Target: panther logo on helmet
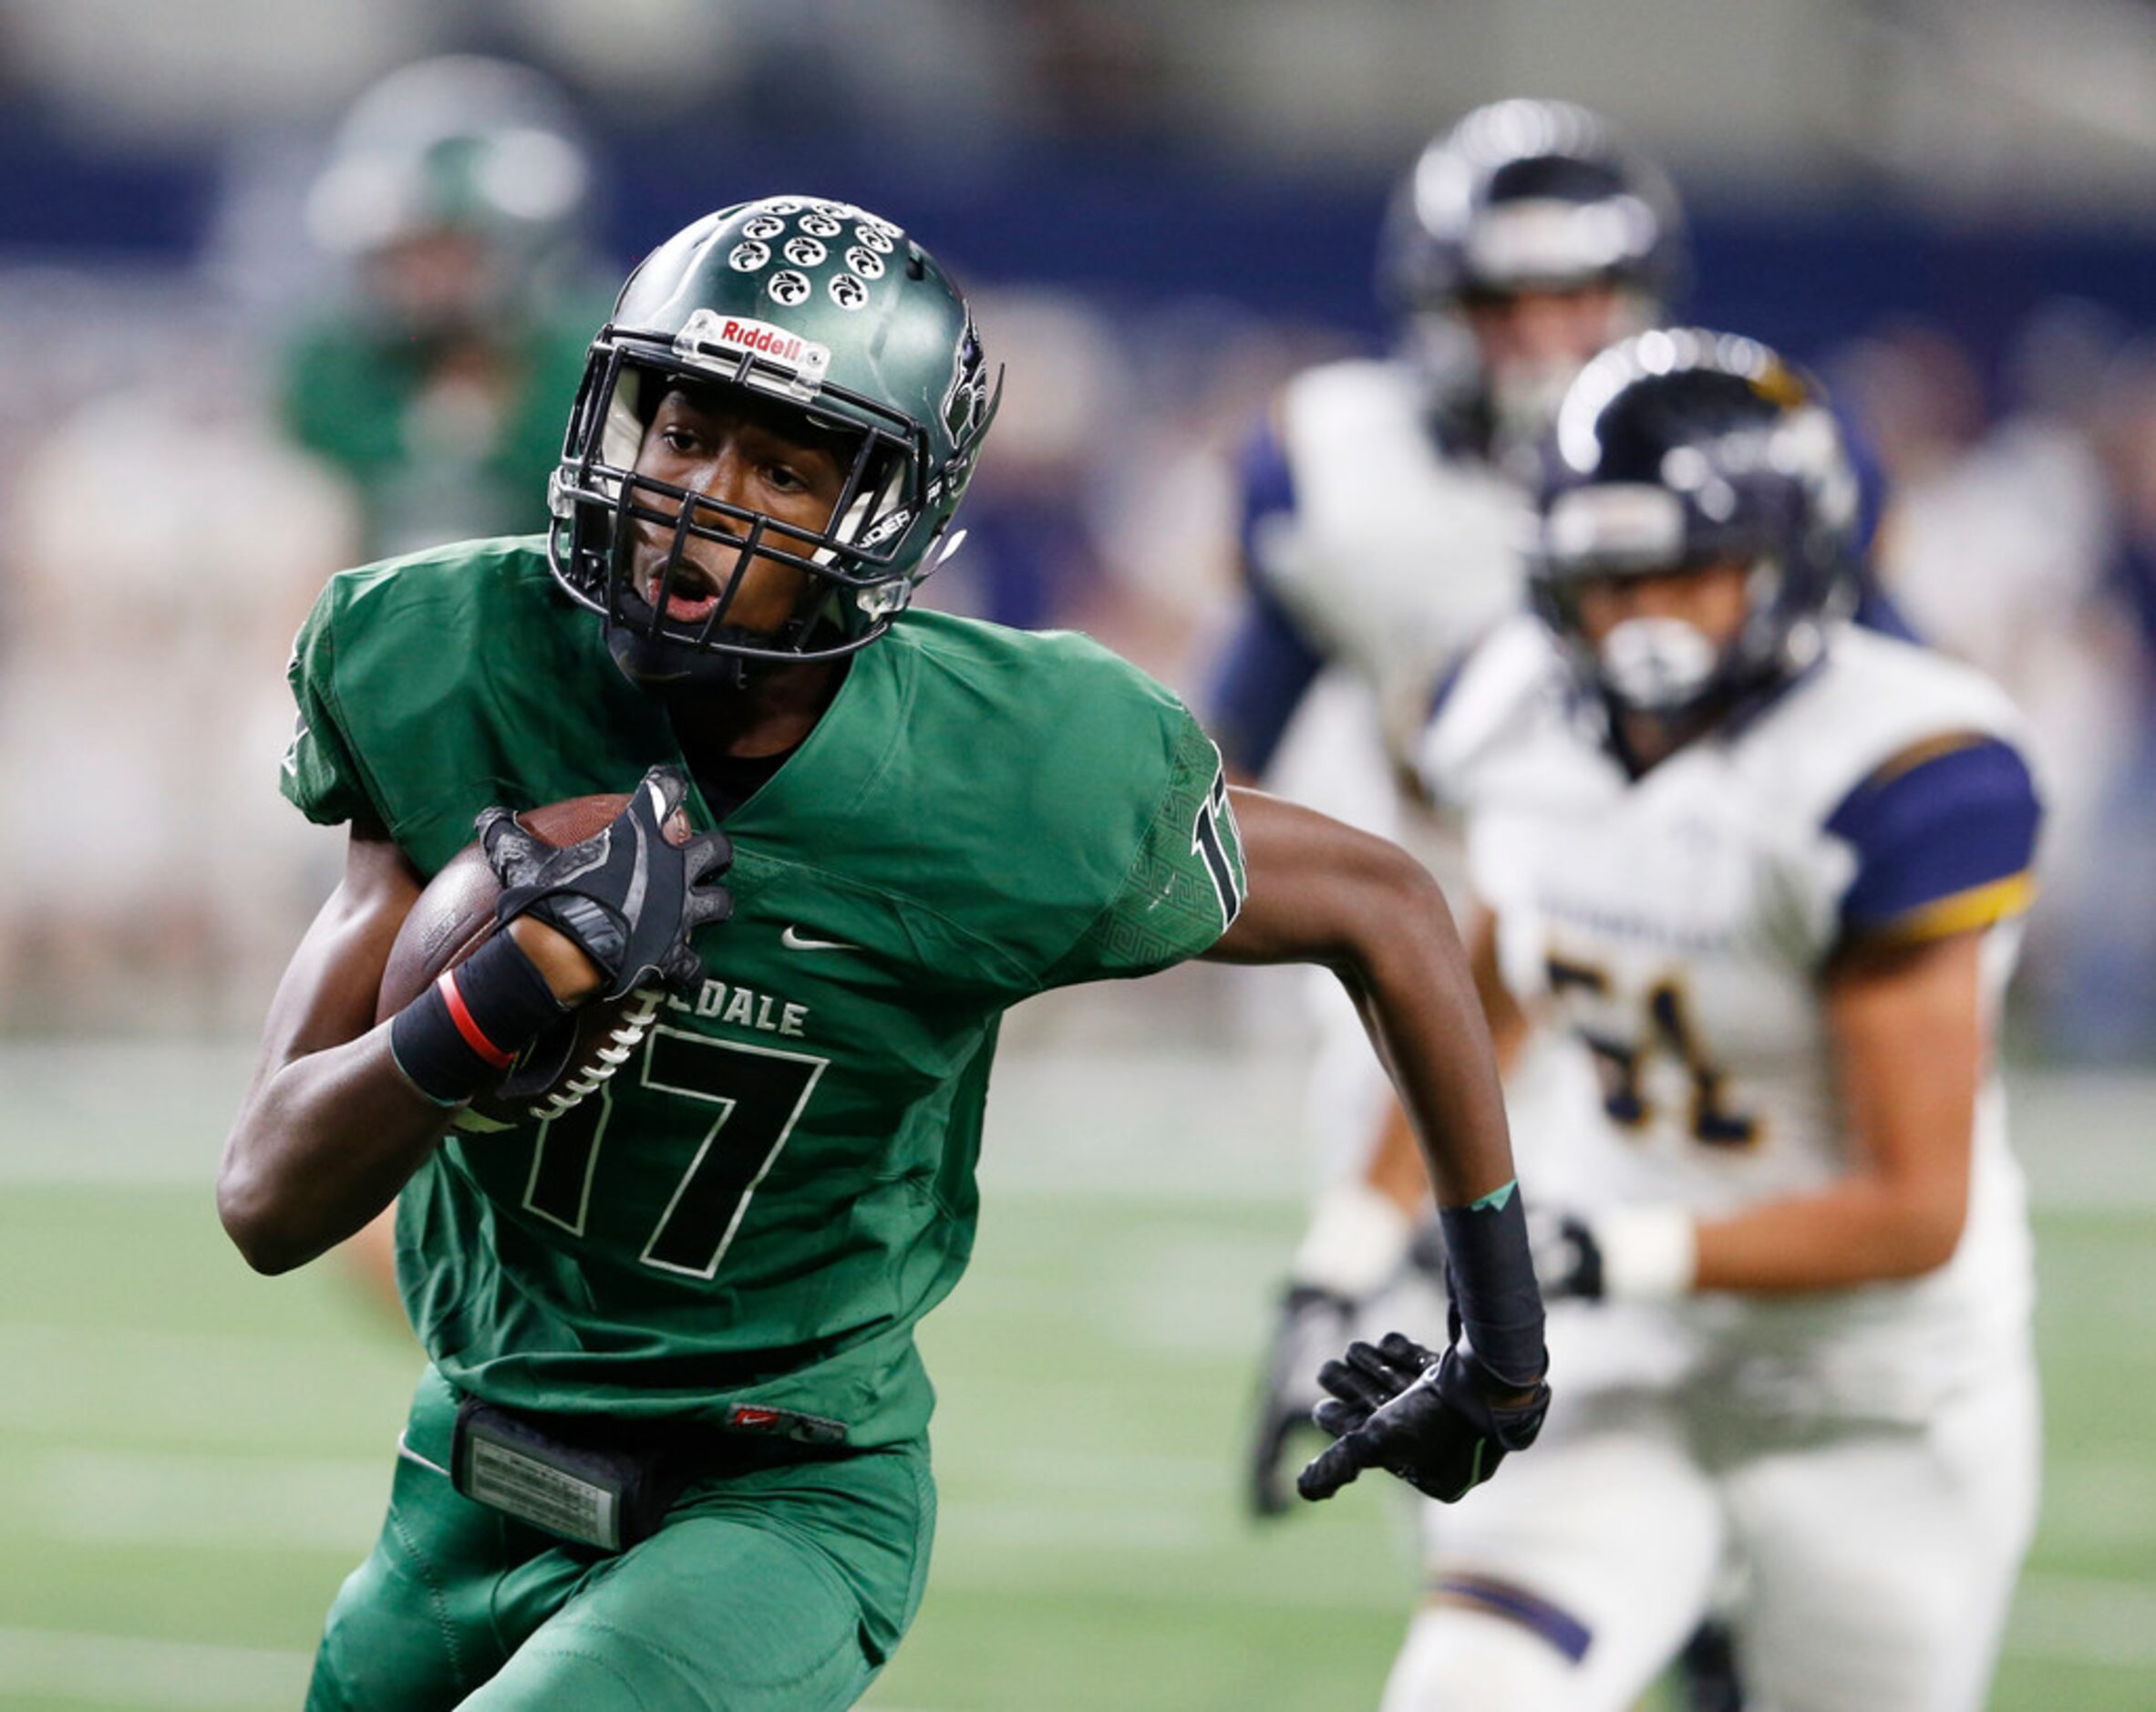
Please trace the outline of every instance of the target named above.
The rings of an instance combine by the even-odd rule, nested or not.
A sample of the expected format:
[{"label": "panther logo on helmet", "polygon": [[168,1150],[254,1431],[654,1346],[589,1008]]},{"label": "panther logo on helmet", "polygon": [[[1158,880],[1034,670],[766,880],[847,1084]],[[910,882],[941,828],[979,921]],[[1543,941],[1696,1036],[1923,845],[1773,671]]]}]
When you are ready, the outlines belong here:
[{"label": "panther logo on helmet", "polygon": [[768,244],[755,240],[748,240],[738,244],[729,255],[729,265],[738,272],[754,272],[767,265],[772,256]]},{"label": "panther logo on helmet", "polygon": [[986,420],[989,392],[985,355],[970,309],[954,352],[952,379],[942,404],[943,419],[955,447],[967,448]]},{"label": "panther logo on helmet", "polygon": [[785,220],[766,214],[753,217],[745,222],[742,228],[743,237],[758,240],[768,240],[779,236],[785,229]]},{"label": "panther logo on helmet", "polygon": [[802,217],[799,223],[801,232],[820,238],[830,238],[838,236],[841,230],[840,222],[828,215],[820,213],[811,213]]},{"label": "panther logo on helmet", "polygon": [[855,234],[859,243],[876,253],[887,255],[892,253],[894,246],[894,234],[880,227],[863,221],[856,224]]},{"label": "panther logo on helmet", "polygon": [[882,277],[886,265],[881,254],[862,245],[857,245],[846,251],[844,259],[851,269],[864,279],[872,281]]},{"label": "panther logo on helmet", "polygon": [[807,300],[811,293],[810,284],[805,275],[789,269],[781,271],[771,277],[767,289],[772,300],[783,306],[795,306]]},{"label": "panther logo on helmet", "polygon": [[832,299],[842,308],[850,311],[858,310],[866,304],[869,293],[864,283],[853,273],[842,273],[832,277],[830,283],[830,293]]},{"label": "panther logo on helmet", "polygon": [[821,264],[829,253],[824,244],[813,237],[797,236],[787,242],[782,250],[786,259],[800,267],[813,267]]}]

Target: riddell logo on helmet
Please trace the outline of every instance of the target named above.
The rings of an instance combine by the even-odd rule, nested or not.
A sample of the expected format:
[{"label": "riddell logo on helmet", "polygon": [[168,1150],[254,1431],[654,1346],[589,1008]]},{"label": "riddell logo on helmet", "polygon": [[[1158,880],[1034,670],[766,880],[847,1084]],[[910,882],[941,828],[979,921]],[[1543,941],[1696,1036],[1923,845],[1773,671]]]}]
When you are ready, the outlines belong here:
[{"label": "riddell logo on helmet", "polygon": [[708,310],[697,310],[676,338],[676,347],[687,353],[699,347],[751,353],[810,381],[821,379],[830,362],[830,352],[828,346],[805,339],[781,326],[751,318],[719,315]]}]

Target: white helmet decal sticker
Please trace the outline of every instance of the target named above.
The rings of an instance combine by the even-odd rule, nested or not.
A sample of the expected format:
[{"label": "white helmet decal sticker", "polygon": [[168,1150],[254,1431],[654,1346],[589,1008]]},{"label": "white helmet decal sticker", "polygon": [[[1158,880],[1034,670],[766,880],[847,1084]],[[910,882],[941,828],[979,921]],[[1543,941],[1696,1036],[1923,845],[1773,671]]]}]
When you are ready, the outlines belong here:
[{"label": "white helmet decal sticker", "polygon": [[820,264],[827,259],[828,252],[824,244],[812,237],[798,236],[788,241],[782,251],[787,260],[800,267],[813,267]]},{"label": "white helmet decal sticker", "polygon": [[768,240],[779,236],[785,229],[784,220],[769,214],[758,214],[745,222],[742,229],[744,236],[750,239]]},{"label": "white helmet decal sticker", "polygon": [[794,306],[805,301],[811,294],[811,285],[806,276],[790,269],[782,271],[770,277],[766,289],[772,301],[785,306]]},{"label": "white helmet decal sticker", "polygon": [[737,271],[754,272],[768,264],[771,254],[769,245],[754,239],[738,243],[729,255],[729,265]]},{"label": "white helmet decal sticker", "polygon": [[850,273],[841,273],[832,276],[829,286],[830,296],[841,308],[851,311],[861,309],[865,304],[868,296],[867,285],[856,275]]},{"label": "white helmet decal sticker", "polygon": [[881,253],[861,245],[857,245],[845,252],[845,260],[848,266],[866,280],[881,279],[885,271],[885,264]]}]

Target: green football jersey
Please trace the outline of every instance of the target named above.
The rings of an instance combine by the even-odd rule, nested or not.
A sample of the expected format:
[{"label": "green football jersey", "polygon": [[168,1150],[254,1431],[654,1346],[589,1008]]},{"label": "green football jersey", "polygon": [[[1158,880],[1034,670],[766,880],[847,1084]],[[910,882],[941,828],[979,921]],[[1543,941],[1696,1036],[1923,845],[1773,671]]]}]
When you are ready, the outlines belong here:
[{"label": "green football jersey", "polygon": [[593,331],[604,318],[607,302],[578,300],[544,317],[510,324],[500,333],[507,390],[491,409],[477,402],[461,412],[433,397],[428,376],[437,359],[423,342],[392,337],[354,318],[325,320],[305,328],[284,353],[282,418],[294,438],[352,480],[359,497],[365,552],[382,554],[472,534],[542,528],[547,518],[549,480],[561,457],[563,424],[577,394]]},{"label": "green football jersey", "polygon": [[[399,1277],[415,1323],[439,1368],[459,1387],[511,1407],[697,1416],[868,1446],[919,1433],[933,1405],[912,1328],[960,1276],[974,1240],[981,1119],[1000,1014],[1016,1001],[1058,985],[1149,973],[1204,951],[1241,907],[1244,871],[1216,749],[1173,696],[1090,641],[913,612],[859,655],[821,721],[774,777],[730,817],[734,917],[696,935],[706,975],[697,991],[670,998],[640,1053],[595,1097],[547,1122],[450,1137],[404,1191],[398,1234]],[[372,818],[429,874],[469,841],[477,811],[630,789],[650,765],[682,759],[664,707],[617,672],[594,617],[559,595],[537,538],[469,543],[339,575],[301,632],[291,670],[301,725],[284,761],[284,791],[316,821]],[[701,795],[691,795],[694,822],[714,824]]]}]

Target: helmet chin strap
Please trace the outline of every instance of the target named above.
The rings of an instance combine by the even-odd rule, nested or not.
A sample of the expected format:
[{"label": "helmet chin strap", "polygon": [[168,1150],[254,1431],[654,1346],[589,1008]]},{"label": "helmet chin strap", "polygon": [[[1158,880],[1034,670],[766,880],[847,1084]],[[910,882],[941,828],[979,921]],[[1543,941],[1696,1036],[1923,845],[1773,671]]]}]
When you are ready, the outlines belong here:
[{"label": "helmet chin strap", "polygon": [[605,635],[609,652],[624,676],[640,688],[655,692],[692,688],[739,693],[749,684],[751,661],[741,655],[693,648],[664,637],[650,637],[634,624],[605,623]]}]

